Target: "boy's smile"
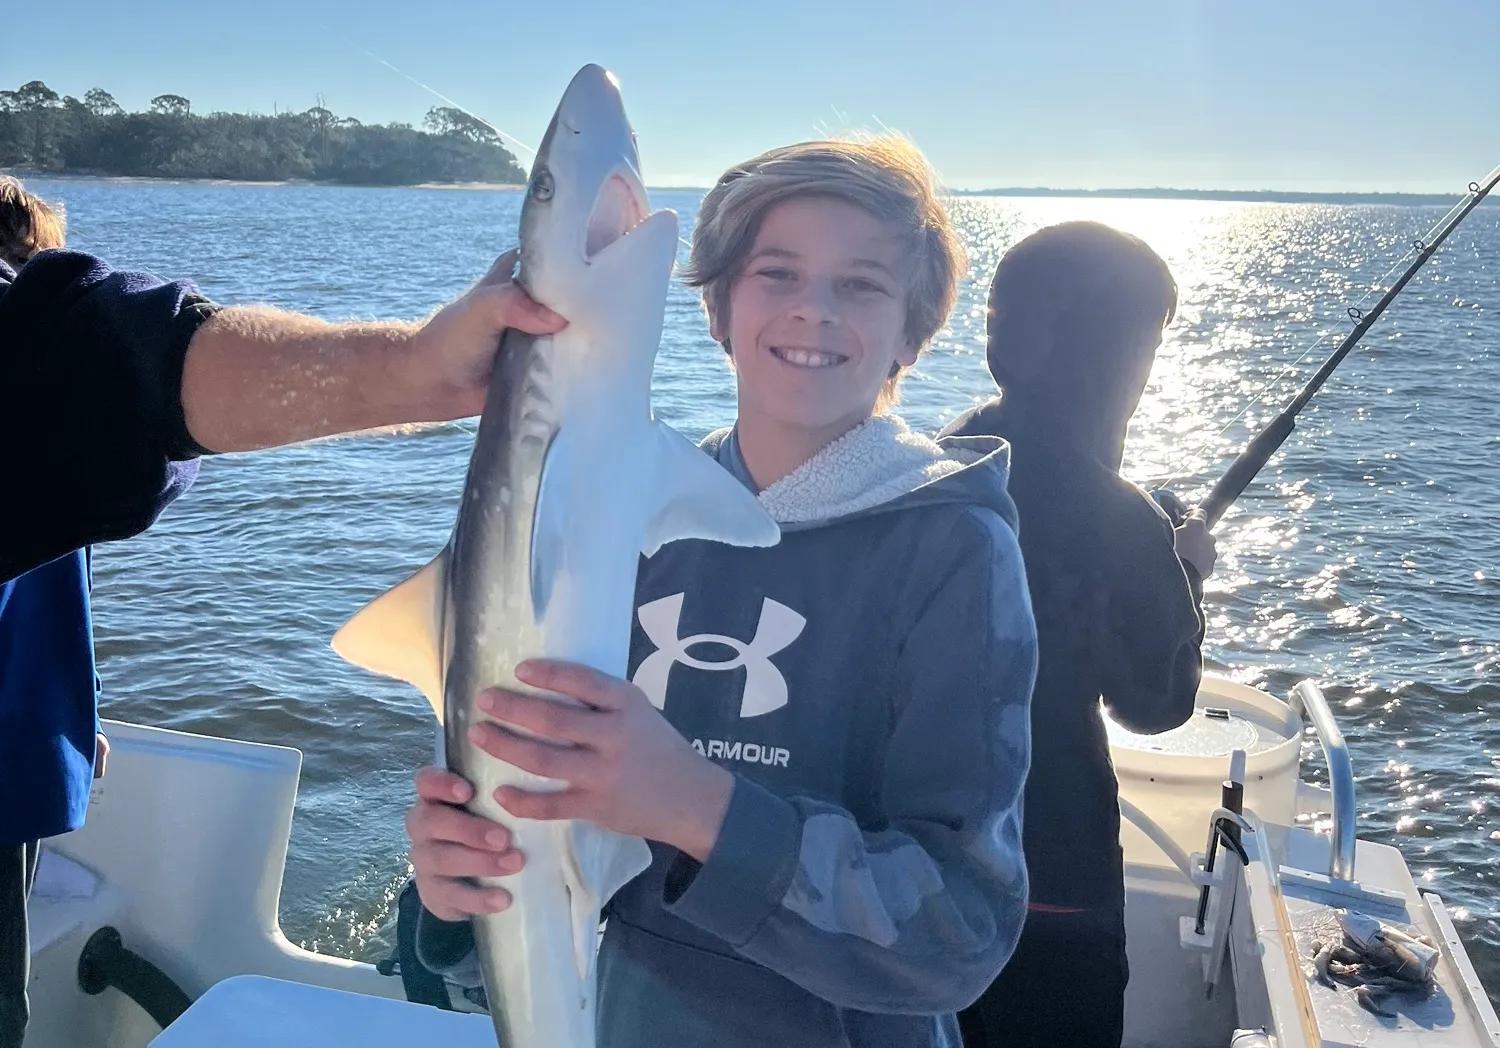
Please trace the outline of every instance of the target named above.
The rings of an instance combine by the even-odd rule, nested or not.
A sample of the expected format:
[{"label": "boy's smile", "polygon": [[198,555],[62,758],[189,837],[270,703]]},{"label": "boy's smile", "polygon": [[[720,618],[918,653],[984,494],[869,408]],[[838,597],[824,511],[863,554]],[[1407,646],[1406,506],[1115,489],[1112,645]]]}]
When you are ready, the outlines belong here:
[{"label": "boy's smile", "polygon": [[819,368],[836,366],[848,362],[848,355],[824,351],[817,348],[805,348],[793,346],[772,346],[769,351],[778,359],[790,365],[805,368]]}]

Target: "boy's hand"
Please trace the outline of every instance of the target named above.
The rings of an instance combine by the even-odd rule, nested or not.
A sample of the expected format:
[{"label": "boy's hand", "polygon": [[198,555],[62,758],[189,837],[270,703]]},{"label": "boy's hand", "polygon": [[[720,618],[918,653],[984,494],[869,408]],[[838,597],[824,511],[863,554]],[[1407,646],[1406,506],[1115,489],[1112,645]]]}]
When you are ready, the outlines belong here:
[{"label": "boy's hand", "polygon": [[579,665],[536,659],[516,667],[517,679],[529,686],[578,699],[583,707],[495,688],[481,695],[478,706],[496,719],[543,737],[527,738],[486,722],[471,727],[470,740],[489,754],[535,774],[568,782],[567,789],[546,794],[506,786],[496,792],[495,800],[516,816],[535,819],[586,819],[611,830],[667,843],[704,862],[716,843],[734,786],[734,775],[698,754],[634,685]]},{"label": "boy's hand", "polygon": [[1207,579],[1213,572],[1217,557],[1216,540],[1209,529],[1205,515],[1201,509],[1194,509],[1187,515],[1182,524],[1174,530],[1174,547],[1178,557],[1192,566],[1202,579]]},{"label": "boy's hand", "polygon": [[466,879],[481,876],[498,876],[517,873],[525,863],[522,854],[511,847],[510,832],[498,824],[457,807],[471,799],[474,790],[466,780],[443,768],[427,767],[416,774],[418,800],[406,817],[406,829],[412,841],[411,861],[415,871],[418,892],[426,909],[444,921],[459,921],[476,914],[501,912],[509,906],[512,898],[503,888],[480,888]]},{"label": "boy's hand", "polygon": [[96,752],[94,760],[93,779],[100,779],[105,775],[106,763],[110,747],[107,737],[102,732],[96,734]]}]

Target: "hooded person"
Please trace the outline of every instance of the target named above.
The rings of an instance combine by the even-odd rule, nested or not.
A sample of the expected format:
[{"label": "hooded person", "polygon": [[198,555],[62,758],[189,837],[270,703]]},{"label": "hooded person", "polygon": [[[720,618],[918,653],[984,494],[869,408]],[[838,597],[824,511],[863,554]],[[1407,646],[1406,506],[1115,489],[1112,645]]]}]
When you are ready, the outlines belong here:
[{"label": "hooded person", "polygon": [[[1021,544],[1038,631],[1039,665],[1031,712],[1033,759],[1025,793],[1024,843],[1031,895],[1018,949],[995,983],[960,1017],[967,1048],[1068,1045],[1083,1048],[1116,1048],[1121,1042],[1126,981],[1123,868],[1117,790],[1101,708],[1132,732],[1159,733],[1190,718],[1202,672],[1202,580],[1214,566],[1214,545],[1202,516],[1192,515],[1178,527],[1145,491],[1120,476],[1127,426],[1142,395],[1165,327],[1176,313],[1177,287],[1164,261],[1143,241],[1096,222],[1069,222],[1033,232],[1002,257],[991,285],[987,323],[987,362],[1001,394],[956,419],[942,437],[1002,437],[1013,448],[1009,491],[1019,510]],[[1056,990],[1076,979],[1080,955],[1089,958],[1090,1007]]]}]

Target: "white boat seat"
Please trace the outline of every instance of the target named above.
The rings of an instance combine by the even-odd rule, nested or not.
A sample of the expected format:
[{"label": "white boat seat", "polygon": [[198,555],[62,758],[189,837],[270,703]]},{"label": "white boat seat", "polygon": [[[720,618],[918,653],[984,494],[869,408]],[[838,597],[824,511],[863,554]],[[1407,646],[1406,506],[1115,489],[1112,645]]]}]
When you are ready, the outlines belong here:
[{"label": "white boat seat", "polygon": [[422,1005],[248,974],[229,978],[212,985],[188,1010],[150,1042],[149,1048],[315,1048],[343,1048],[353,1044],[365,1048],[408,1048],[412,1045],[441,1045],[445,1048],[494,1048],[495,1036],[490,1018],[482,1015],[446,1011]]}]

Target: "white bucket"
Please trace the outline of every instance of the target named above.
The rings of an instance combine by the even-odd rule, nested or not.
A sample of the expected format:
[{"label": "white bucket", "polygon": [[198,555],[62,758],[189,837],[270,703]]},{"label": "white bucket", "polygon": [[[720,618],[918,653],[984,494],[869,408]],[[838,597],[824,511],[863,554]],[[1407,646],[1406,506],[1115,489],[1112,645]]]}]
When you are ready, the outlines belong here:
[{"label": "white bucket", "polygon": [[[1121,797],[1187,854],[1203,850],[1207,840],[1209,815],[1221,804],[1221,785],[1228,776],[1232,752],[1245,751],[1244,807],[1269,825],[1291,825],[1295,820],[1302,722],[1288,705],[1266,693],[1218,676],[1204,674],[1192,718],[1177,728],[1155,735],[1138,735],[1105,718]],[[1156,843],[1128,819],[1122,819],[1121,839],[1127,864],[1166,866],[1173,863]]]}]

